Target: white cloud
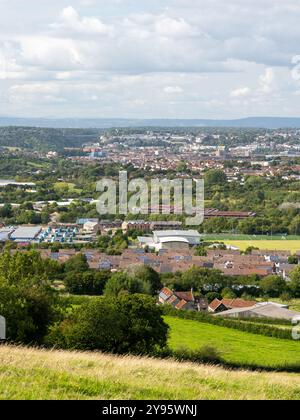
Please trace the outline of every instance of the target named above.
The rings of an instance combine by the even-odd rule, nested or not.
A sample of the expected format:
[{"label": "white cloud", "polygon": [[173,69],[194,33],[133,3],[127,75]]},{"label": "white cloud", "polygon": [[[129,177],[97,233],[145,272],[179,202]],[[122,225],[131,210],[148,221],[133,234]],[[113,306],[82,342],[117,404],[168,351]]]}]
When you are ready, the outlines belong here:
[{"label": "white cloud", "polygon": [[[65,113],[90,114],[91,110],[97,115],[125,116],[129,111],[131,116],[184,116],[220,118],[226,116],[231,117],[243,114],[289,113],[299,109],[299,96],[295,94],[299,87],[299,80],[295,76],[297,62],[291,63],[292,58],[300,55],[300,7],[295,0],[263,0],[227,0],[225,13],[224,0],[141,0],[137,2],[133,0],[53,0],[44,4],[35,0],[26,0],[26,8],[19,8],[20,0],[0,1],[3,11],[0,17],[0,78],[1,104],[12,114],[16,111],[22,112],[21,103],[26,100],[27,109],[37,113],[47,112],[56,113],[60,116]],[[16,20],[22,24],[15,25]]]},{"label": "white cloud", "polygon": [[60,30],[69,34],[70,36],[70,32],[77,33],[88,34],[90,35],[95,34],[108,35],[112,33],[112,26],[105,24],[99,19],[95,17],[80,17],[80,16],[76,9],[70,6],[63,9],[60,15],[58,22],[51,24],[50,27],[55,30]]},{"label": "white cloud", "polygon": [[271,68],[267,68],[264,73],[259,78],[259,82],[261,91],[264,93],[269,93],[273,90],[274,86],[275,77],[274,70]]},{"label": "white cloud", "polygon": [[230,95],[232,97],[244,97],[249,95],[251,91],[249,87],[241,87],[243,88],[239,88],[232,91]]},{"label": "white cloud", "polygon": [[182,93],[183,91],[183,89],[179,86],[167,86],[165,87],[164,88],[164,92],[169,94],[173,94]]}]

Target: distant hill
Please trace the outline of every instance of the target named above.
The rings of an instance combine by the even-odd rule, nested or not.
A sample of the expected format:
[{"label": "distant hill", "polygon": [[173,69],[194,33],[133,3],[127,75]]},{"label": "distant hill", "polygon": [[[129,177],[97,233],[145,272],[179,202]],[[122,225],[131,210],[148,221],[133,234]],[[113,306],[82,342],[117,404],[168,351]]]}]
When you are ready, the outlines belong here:
[{"label": "distant hill", "polygon": [[227,120],[209,119],[131,119],[113,118],[85,119],[69,118],[56,119],[34,118],[22,118],[0,117],[0,126],[21,126],[38,127],[61,128],[96,128],[101,129],[117,127],[207,127],[262,128],[270,129],[287,128],[300,128],[300,118],[268,117],[253,117],[238,119]]},{"label": "distant hill", "polygon": [[39,151],[47,151],[52,150],[61,151],[66,147],[81,147],[82,144],[88,142],[96,142],[99,136],[99,129],[67,129],[38,127],[27,127],[17,126],[1,127],[0,125],[0,147],[13,147],[22,148]]}]

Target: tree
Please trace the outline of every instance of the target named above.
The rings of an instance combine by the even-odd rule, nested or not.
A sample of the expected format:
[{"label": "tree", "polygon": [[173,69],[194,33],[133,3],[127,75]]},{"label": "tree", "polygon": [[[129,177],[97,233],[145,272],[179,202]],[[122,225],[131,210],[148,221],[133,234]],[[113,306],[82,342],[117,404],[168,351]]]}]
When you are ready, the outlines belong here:
[{"label": "tree", "polygon": [[226,174],[222,171],[217,169],[212,169],[208,171],[207,171],[204,178],[205,182],[205,186],[206,184],[208,187],[216,185],[221,186],[225,185],[227,182],[227,178]]},{"label": "tree", "polygon": [[47,339],[48,345],[83,350],[100,350],[106,352],[123,354],[127,353],[148,354],[156,348],[161,348],[165,347],[167,341],[168,327],[162,317],[161,308],[156,305],[155,300],[149,297],[140,295],[123,295],[116,298],[102,298],[94,299],[87,304],[77,309],[69,318],[53,328]]},{"label": "tree", "polygon": [[289,287],[294,297],[299,298],[300,296],[300,266],[297,266],[290,274],[291,282],[289,283]]},{"label": "tree", "polygon": [[65,264],[65,271],[68,272],[84,272],[89,270],[89,266],[85,255],[81,253],[78,253],[69,259]]},{"label": "tree", "polygon": [[90,270],[85,272],[69,272],[65,277],[64,281],[68,292],[73,294],[82,295],[103,295],[104,288],[111,275],[110,271],[104,270],[96,272]]},{"label": "tree", "polygon": [[237,297],[235,293],[233,292],[231,288],[227,287],[226,287],[222,290],[221,294],[223,299],[224,298],[231,299],[235,299]]},{"label": "tree", "polygon": [[260,285],[261,288],[264,293],[265,294],[271,297],[279,297],[286,289],[286,284],[284,280],[280,277],[276,275],[270,275],[261,280]]},{"label": "tree", "polygon": [[151,288],[150,284],[145,283],[141,280],[131,276],[125,273],[114,273],[107,282],[104,289],[104,294],[107,296],[113,296],[117,297],[121,294],[137,294],[135,293],[151,294]]},{"label": "tree", "polygon": [[55,307],[56,303],[56,292],[52,289],[47,276],[47,265],[45,265],[39,254],[33,251],[11,255],[6,250],[0,257],[0,314],[6,318],[7,336],[8,340],[28,344],[32,343],[37,344],[42,344],[44,336],[47,332],[50,325],[56,318],[57,314]]},{"label": "tree", "polygon": [[298,264],[299,261],[297,256],[295,255],[290,255],[288,258],[288,263],[291,264]]},{"label": "tree", "polygon": [[5,218],[9,218],[13,217],[13,210],[11,204],[5,203],[3,207],[1,208],[0,209],[0,217]]},{"label": "tree", "polygon": [[127,268],[126,273],[131,276],[135,279],[141,281],[143,284],[144,290],[150,290],[150,294],[155,296],[162,287],[162,285],[159,274],[151,267],[138,264],[134,265]]},{"label": "tree", "polygon": [[186,271],[182,274],[180,282],[178,285],[181,290],[188,290],[192,288],[200,292],[204,291],[208,289],[207,291],[216,291],[220,290],[227,285],[227,279],[225,278],[220,270],[198,267],[194,266]]}]

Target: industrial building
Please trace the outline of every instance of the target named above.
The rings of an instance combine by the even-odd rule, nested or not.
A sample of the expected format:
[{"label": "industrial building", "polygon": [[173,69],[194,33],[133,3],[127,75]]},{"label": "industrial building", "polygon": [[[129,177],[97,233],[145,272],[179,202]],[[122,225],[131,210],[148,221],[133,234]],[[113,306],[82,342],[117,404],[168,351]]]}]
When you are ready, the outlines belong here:
[{"label": "industrial building", "polygon": [[22,226],[13,231],[10,235],[10,239],[16,242],[29,242],[37,240],[38,236],[42,230],[42,227],[40,226],[28,227],[30,226]]},{"label": "industrial building", "polygon": [[165,230],[163,231],[154,231],[152,237],[138,237],[139,242],[142,247],[148,247],[153,249],[156,251],[163,249],[176,250],[174,249],[186,250],[190,248],[188,247],[199,245],[201,239],[201,235],[195,230]]}]

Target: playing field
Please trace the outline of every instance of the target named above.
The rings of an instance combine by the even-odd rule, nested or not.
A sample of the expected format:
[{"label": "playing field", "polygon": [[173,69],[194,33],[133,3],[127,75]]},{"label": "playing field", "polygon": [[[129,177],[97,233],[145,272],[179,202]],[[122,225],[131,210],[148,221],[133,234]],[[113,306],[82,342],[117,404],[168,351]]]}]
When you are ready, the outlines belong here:
[{"label": "playing field", "polygon": [[224,240],[225,245],[230,245],[238,248],[243,252],[247,247],[252,246],[256,247],[260,249],[271,250],[276,250],[289,251],[294,254],[296,251],[300,251],[300,240],[252,240]]}]

